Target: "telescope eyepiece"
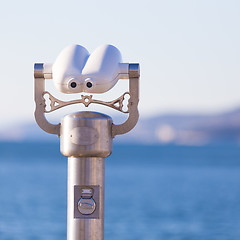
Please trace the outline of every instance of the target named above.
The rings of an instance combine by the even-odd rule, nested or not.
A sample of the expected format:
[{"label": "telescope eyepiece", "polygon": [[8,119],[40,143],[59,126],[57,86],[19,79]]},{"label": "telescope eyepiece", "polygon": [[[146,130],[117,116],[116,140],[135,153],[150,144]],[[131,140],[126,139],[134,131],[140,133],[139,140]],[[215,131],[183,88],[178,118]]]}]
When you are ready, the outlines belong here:
[{"label": "telescope eyepiece", "polygon": [[92,87],[92,83],[91,82],[87,82],[86,85],[89,89],[90,88]]},{"label": "telescope eyepiece", "polygon": [[74,82],[71,82],[70,86],[73,88],[76,88],[77,85],[76,82],[72,81]]}]

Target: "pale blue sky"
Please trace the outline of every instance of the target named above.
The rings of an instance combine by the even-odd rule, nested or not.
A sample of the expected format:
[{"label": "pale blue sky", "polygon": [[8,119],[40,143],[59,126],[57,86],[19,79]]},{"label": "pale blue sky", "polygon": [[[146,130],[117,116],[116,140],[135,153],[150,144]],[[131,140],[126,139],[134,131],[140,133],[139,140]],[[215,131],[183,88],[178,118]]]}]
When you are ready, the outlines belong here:
[{"label": "pale blue sky", "polygon": [[55,1],[45,0],[39,1],[16,0],[0,2],[0,22],[1,38],[0,63],[1,69],[0,122],[2,127],[24,121],[33,121],[34,104],[33,99],[33,62],[53,62],[60,51],[66,46],[73,43],[77,43],[84,46],[91,52],[101,44],[108,43],[115,45],[121,51],[124,62],[139,62],[141,67],[141,93],[140,111],[142,116],[146,116],[170,112],[216,112],[223,111],[240,106],[240,1],[236,0],[191,0],[164,0],[132,1],[128,0],[114,1],[98,0],[78,1]]}]

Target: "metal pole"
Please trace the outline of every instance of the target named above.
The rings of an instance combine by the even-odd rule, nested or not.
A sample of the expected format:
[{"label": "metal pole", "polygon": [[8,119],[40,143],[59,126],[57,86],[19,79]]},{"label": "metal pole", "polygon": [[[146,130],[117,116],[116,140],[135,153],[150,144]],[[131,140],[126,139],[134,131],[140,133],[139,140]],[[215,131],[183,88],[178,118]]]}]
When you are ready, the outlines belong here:
[{"label": "metal pole", "polygon": [[[67,211],[68,215],[67,220],[67,240],[104,240],[104,201],[105,179],[105,158],[84,158],[68,157],[68,204]],[[99,209],[99,218],[95,219],[74,218],[74,211],[76,211],[76,206],[74,206],[74,186],[99,186],[99,200],[98,202],[99,206],[95,206]],[[96,199],[93,200],[97,201]]]},{"label": "metal pole", "polygon": [[80,112],[66,115],[61,124],[60,147],[63,155],[68,156],[68,188],[67,231],[67,240],[104,240],[104,202],[105,180],[105,158],[111,154],[112,150],[112,134],[111,136],[112,119],[106,115],[94,112]]}]

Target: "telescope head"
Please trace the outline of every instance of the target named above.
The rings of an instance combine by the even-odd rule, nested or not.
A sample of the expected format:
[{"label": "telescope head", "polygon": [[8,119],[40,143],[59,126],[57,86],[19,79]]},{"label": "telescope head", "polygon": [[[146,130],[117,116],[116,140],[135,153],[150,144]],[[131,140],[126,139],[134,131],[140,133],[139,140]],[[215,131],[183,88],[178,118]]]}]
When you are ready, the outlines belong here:
[{"label": "telescope head", "polygon": [[121,54],[117,48],[111,45],[104,45],[99,47],[91,54],[83,47],[79,45],[71,45],[62,50],[58,56],[56,60],[52,66],[52,78],[55,86],[60,92],[67,93],[79,93],[83,92],[90,93],[102,93],[106,92],[112,88],[117,82],[121,78],[125,78],[123,74],[128,74],[128,64],[122,62]]},{"label": "telescope head", "polygon": [[[138,63],[122,63],[121,55],[118,49],[111,45],[104,45],[99,47],[91,54],[83,47],[79,45],[72,45],[65,48],[59,55],[53,64],[37,63],[34,66],[35,92],[35,101],[36,105],[35,114],[35,118],[39,126],[45,131],[60,136],[60,128],[61,124],[52,124],[45,118],[45,114],[49,113],[66,106],[74,104],[80,103],[87,107],[91,104],[100,104],[124,113],[128,113],[128,118],[124,123],[117,125],[113,124],[111,132],[113,137],[117,135],[123,134],[129,131],[136,125],[139,115],[138,111],[139,91],[139,83],[140,71]],[[63,101],[53,96],[50,92],[46,91],[45,79],[52,79],[55,86],[61,93],[104,93],[113,88],[119,79],[128,79],[129,86],[128,91],[124,93],[119,97],[111,101],[103,101],[98,99],[94,99],[92,95],[86,95],[82,94],[73,100],[67,101]],[[128,99],[127,104],[123,101]]]}]

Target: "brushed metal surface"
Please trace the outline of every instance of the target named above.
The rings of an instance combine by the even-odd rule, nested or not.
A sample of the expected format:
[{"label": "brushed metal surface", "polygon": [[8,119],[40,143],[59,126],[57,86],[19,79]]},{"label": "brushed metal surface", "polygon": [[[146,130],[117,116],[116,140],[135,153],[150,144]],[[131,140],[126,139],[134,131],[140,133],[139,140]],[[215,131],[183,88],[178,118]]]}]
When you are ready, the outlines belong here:
[{"label": "brushed metal surface", "polygon": [[[105,180],[105,158],[84,158],[68,157],[68,190],[67,229],[67,240],[104,240],[104,196],[105,186],[104,188]],[[74,218],[74,209],[75,205],[74,196],[74,185],[89,185],[87,186],[95,185],[99,185],[99,202],[97,207],[99,208],[99,218],[93,219],[84,219]]]},{"label": "brushed metal surface", "polygon": [[44,64],[42,63],[35,63],[34,66],[34,78],[44,78]]},{"label": "brushed metal surface", "polygon": [[137,123],[139,116],[138,108],[139,96],[139,77],[135,77],[133,78],[129,78],[129,87],[130,97],[128,106],[129,110],[129,115],[127,120],[123,123],[118,125],[114,124],[112,126],[112,136],[113,138],[117,135],[125,134],[126,133],[133,129]]},{"label": "brushed metal surface", "polygon": [[129,65],[129,78],[139,78],[140,76],[140,67],[138,63],[132,63],[130,64]]},{"label": "brushed metal surface", "polygon": [[106,157],[110,155],[112,151],[112,138],[111,134],[112,120],[109,116],[99,113],[93,112],[76,112],[68,115],[64,117],[61,124],[60,143],[60,149],[62,154],[69,157],[73,156],[78,157]]},{"label": "brushed metal surface", "polygon": [[99,136],[97,130],[93,128],[89,127],[75,127],[77,128],[73,128],[70,132],[70,138],[71,142],[77,145],[90,145],[96,143],[99,138]]}]

